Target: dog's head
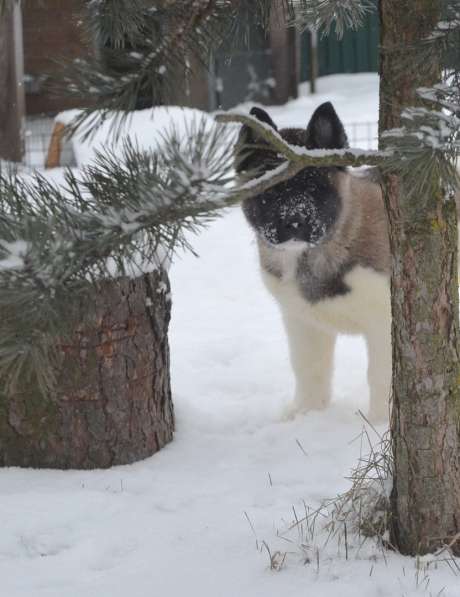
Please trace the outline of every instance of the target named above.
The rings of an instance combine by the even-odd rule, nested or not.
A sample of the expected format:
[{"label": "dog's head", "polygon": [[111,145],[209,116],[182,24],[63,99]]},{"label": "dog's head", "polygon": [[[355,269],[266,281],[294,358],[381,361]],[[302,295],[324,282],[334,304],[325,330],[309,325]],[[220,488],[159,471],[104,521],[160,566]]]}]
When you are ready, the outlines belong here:
[{"label": "dog's head", "polygon": [[[309,246],[315,246],[325,238],[338,217],[341,206],[341,199],[335,183],[338,168],[330,167],[306,167],[294,177],[271,188],[263,193],[245,201],[243,208],[248,221],[261,239],[273,245],[278,245],[291,241],[305,243]],[[260,108],[253,107],[250,114],[278,131],[287,143],[309,149],[341,149],[348,145],[347,138],[344,128],[331,103],[327,102],[317,108],[311,118],[306,129],[294,128],[278,129],[268,114]],[[284,160],[248,127],[242,126],[235,150],[235,164],[237,172],[243,180],[256,178],[280,165]]]}]

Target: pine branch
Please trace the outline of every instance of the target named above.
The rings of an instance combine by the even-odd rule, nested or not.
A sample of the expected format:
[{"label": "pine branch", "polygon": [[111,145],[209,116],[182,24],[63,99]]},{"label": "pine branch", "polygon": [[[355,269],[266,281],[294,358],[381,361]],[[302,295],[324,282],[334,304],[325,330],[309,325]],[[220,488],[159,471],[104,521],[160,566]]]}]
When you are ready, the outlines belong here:
[{"label": "pine branch", "polygon": [[324,34],[329,34],[334,24],[337,37],[341,39],[346,29],[357,29],[361,27],[367,14],[375,10],[376,3],[370,0],[288,0],[288,8],[292,18],[291,22],[300,30],[304,30],[308,28],[313,28],[317,30],[323,30]]},{"label": "pine branch", "polygon": [[455,74],[459,75],[460,73],[453,73],[453,75],[447,74],[447,78],[450,79],[448,83],[440,83],[431,88],[420,87],[417,91],[417,93],[420,98],[438,107],[439,110],[445,109],[446,110],[453,114],[460,113],[460,87],[459,82],[455,81]]},{"label": "pine branch", "polygon": [[183,248],[191,249],[186,233],[197,231],[219,215],[228,198],[228,186],[231,181],[232,155],[221,150],[229,134],[215,126],[211,132],[203,121],[189,127],[187,139],[181,139],[173,130],[160,154],[144,153],[126,142],[122,158],[108,151],[98,154],[95,163],[78,176],[70,170],[66,172],[64,188],[59,188],[38,174],[28,181],[15,174],[0,174],[0,354],[0,376],[3,393],[13,392],[17,381],[25,376],[34,381],[44,393],[52,390],[56,366],[59,362],[59,346],[76,323],[72,315],[75,304],[103,279],[129,275],[138,275],[147,268],[164,267],[174,251]]},{"label": "pine branch", "polygon": [[350,149],[334,150],[308,150],[301,147],[290,145],[272,127],[249,115],[233,113],[218,113],[215,118],[218,123],[240,123],[251,127],[255,133],[286,159],[296,165],[298,170],[293,168],[290,172],[296,172],[308,166],[322,167],[333,166],[351,166],[358,167],[363,165],[374,166],[381,165],[389,156],[388,152],[354,150]]},{"label": "pine branch", "polygon": [[114,124],[114,130],[119,129],[128,113],[141,105],[145,107],[168,103],[168,97],[192,75],[192,61],[207,65],[211,50],[221,44],[232,20],[234,9],[230,0],[164,0],[158,3],[147,0],[137,0],[134,4],[125,0],[100,0],[95,4],[90,1],[88,15],[85,20],[93,38],[99,41],[100,46],[98,54],[90,60],[78,60],[66,65],[55,79],[53,85],[55,93],[79,99],[87,106],[73,123],[72,130],[83,127],[87,135],[108,117],[110,112],[117,111],[118,117]]},{"label": "pine branch", "polygon": [[[382,139],[386,149],[390,150],[390,156],[382,166],[383,170],[390,173],[396,173],[400,176],[406,197],[415,200],[420,214],[423,214],[423,200],[430,197],[439,187],[440,180],[446,196],[452,196],[459,184],[457,166],[457,159],[460,152],[460,120],[454,113],[422,107],[406,109],[401,115],[402,127],[383,132]],[[430,91],[435,92],[436,90],[423,89],[422,93],[426,98]]]},{"label": "pine branch", "polygon": [[99,1],[87,2],[87,15],[84,23],[90,39],[94,40],[97,47],[102,48],[106,47],[123,48],[128,45],[132,47],[138,43],[142,42],[140,34],[143,29],[145,20],[148,16],[149,12],[156,8],[151,0],[97,0]]}]

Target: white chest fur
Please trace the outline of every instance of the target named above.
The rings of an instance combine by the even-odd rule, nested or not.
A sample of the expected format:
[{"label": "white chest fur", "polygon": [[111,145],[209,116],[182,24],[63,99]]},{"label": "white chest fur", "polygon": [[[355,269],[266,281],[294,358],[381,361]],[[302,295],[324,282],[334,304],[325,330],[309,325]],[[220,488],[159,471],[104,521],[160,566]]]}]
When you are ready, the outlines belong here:
[{"label": "white chest fur", "polygon": [[389,279],[384,275],[378,273],[371,269],[358,266],[354,268],[343,278],[350,290],[347,294],[331,298],[325,298],[313,304],[309,303],[302,295],[298,286],[296,279],[297,264],[300,252],[294,250],[276,251],[277,270],[283,273],[280,278],[263,271],[263,278],[267,287],[279,304],[283,313],[291,318],[298,318],[311,325],[316,326],[333,333],[358,334],[365,334],[372,328],[384,326],[390,326],[390,292]]}]

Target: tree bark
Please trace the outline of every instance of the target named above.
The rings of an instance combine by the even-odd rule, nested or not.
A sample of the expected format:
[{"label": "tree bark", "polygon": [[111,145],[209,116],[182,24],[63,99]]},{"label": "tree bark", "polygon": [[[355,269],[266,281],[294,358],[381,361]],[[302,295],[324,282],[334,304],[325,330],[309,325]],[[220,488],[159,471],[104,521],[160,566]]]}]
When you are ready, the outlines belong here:
[{"label": "tree bark", "polygon": [[116,281],[104,281],[91,299],[82,301],[79,308],[80,322],[69,344],[60,346],[62,358],[57,375],[57,386],[54,394],[45,398],[35,387],[25,387],[12,396],[0,396],[0,465],[9,466],[90,469],[130,463],[152,455],[173,438],[174,421],[169,372],[169,348],[167,335],[170,316],[169,282],[165,271],[156,271],[134,279],[122,278]]},{"label": "tree bark", "polygon": [[22,28],[21,6],[19,2],[8,3],[0,17],[0,158],[11,161],[18,162],[22,161],[24,154],[25,103]]},{"label": "tree bark", "polygon": [[[460,549],[460,470],[459,453],[460,387],[457,264],[457,232],[454,201],[446,201],[439,183],[436,192],[416,199],[404,197],[399,178],[387,175],[384,182],[392,256],[392,342],[393,346],[392,405],[391,427],[394,461],[391,541],[404,554],[424,554],[448,543],[457,553]],[[430,34],[440,17],[440,0],[415,0],[410,8],[400,0],[380,0],[381,42],[380,131],[400,126],[400,114],[403,108],[422,103],[415,93],[418,87],[431,86],[440,79],[440,64],[436,59],[420,68],[409,68],[416,51],[411,46]]]},{"label": "tree bark", "polygon": [[279,2],[274,4],[270,19],[269,38],[271,54],[271,66],[276,84],[273,90],[273,101],[277,104],[284,104],[290,99],[296,99],[298,96],[298,88],[300,76],[299,65],[299,61],[300,57],[299,53],[298,34],[294,27],[287,27],[286,18],[282,3]]}]

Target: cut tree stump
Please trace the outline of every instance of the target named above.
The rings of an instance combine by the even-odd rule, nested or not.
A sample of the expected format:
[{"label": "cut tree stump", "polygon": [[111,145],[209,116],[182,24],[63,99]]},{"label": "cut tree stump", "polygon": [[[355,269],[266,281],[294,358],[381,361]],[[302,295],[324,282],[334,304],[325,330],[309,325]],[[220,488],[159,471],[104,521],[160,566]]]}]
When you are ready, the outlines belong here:
[{"label": "cut tree stump", "polygon": [[128,278],[102,282],[99,291],[93,295],[91,305],[85,300],[80,304],[81,321],[69,343],[61,347],[62,362],[57,373],[57,387],[52,396],[44,397],[36,387],[23,388],[12,396],[0,396],[0,465],[7,466],[89,469],[131,463],[154,454],[173,438],[174,418],[170,386],[168,328],[170,317],[170,289],[167,274],[159,270],[134,279]]}]

